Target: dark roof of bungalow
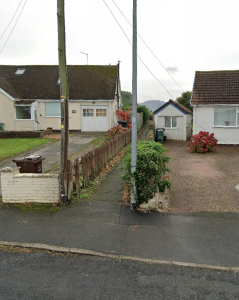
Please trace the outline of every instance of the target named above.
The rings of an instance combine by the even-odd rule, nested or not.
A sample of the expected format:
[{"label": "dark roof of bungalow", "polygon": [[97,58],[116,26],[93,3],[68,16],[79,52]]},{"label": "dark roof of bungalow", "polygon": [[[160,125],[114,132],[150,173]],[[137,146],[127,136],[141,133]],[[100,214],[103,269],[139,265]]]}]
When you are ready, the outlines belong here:
[{"label": "dark roof of bungalow", "polygon": [[[58,81],[59,77],[59,69],[58,65],[23,65],[19,66],[7,65],[0,65],[0,88],[1,88],[10,95],[15,98],[24,100],[31,99],[43,99],[60,100],[60,86]],[[68,72],[69,92],[69,98],[73,100],[96,100],[100,99],[105,100],[110,100],[115,98],[116,84],[118,76],[118,65],[108,65],[104,66],[98,65],[69,65],[67,68]]]},{"label": "dark roof of bungalow", "polygon": [[169,101],[164,104],[154,111],[154,114],[156,114],[165,108],[169,105],[170,105],[170,104],[174,106],[178,109],[185,114],[192,114],[192,112],[183,105],[180,103],[176,101],[174,101],[170,99]]},{"label": "dark roof of bungalow", "polygon": [[239,104],[239,70],[231,70],[227,71],[196,71],[192,95],[191,101],[191,105],[204,104]]}]

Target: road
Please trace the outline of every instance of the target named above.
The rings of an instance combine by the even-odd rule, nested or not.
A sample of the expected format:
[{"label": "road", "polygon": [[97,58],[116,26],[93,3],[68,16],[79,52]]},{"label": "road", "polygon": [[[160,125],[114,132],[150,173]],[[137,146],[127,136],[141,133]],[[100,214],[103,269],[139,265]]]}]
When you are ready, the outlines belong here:
[{"label": "road", "polygon": [[152,300],[165,299],[217,299],[215,300],[239,299],[239,276],[238,272],[229,272],[216,270],[152,264],[87,256],[80,256],[74,255],[68,256],[39,252],[30,253],[16,252],[8,252],[0,251],[1,270],[0,285],[0,300],[43,299],[71,300],[78,299],[85,300],[102,299],[117,300],[121,299],[128,300],[135,299],[139,300],[148,299]]}]

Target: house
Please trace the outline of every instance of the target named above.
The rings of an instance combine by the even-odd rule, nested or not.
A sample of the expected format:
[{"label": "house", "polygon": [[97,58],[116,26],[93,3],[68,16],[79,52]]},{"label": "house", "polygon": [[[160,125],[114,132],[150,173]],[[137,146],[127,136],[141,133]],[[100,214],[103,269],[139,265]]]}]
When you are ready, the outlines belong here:
[{"label": "house", "polygon": [[185,141],[190,138],[191,134],[191,122],[192,112],[184,106],[178,102],[170,100],[153,112],[154,116],[155,128],[165,128],[164,134],[168,139],[173,140],[183,140]]},{"label": "house", "polygon": [[[28,65],[24,66],[0,65],[0,122],[5,124],[4,129],[8,131],[31,131],[46,130],[49,126],[55,130],[61,130],[61,124],[59,68],[57,65]],[[96,65],[68,65],[69,98],[69,130],[94,131],[106,131],[114,125],[116,121],[115,111],[122,106],[122,102],[119,72],[119,64],[106,66]]]},{"label": "house", "polygon": [[239,70],[232,70],[230,71],[196,71],[191,100],[191,105],[193,108],[193,134],[197,134],[201,131],[207,131],[214,134],[219,144],[239,144]]}]

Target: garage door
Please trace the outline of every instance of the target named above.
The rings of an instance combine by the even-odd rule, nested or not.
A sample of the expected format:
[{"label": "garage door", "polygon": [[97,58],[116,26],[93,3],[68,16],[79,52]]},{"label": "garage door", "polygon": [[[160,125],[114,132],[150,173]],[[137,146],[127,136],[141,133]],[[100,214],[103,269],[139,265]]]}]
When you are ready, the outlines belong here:
[{"label": "garage door", "polygon": [[81,109],[82,130],[83,131],[108,131],[108,127],[107,106],[82,106]]}]

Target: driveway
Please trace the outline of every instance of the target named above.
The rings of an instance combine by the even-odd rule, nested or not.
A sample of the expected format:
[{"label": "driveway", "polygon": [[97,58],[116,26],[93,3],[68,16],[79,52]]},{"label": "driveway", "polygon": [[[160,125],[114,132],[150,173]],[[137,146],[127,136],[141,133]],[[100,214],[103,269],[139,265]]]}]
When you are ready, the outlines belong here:
[{"label": "driveway", "polygon": [[239,148],[222,146],[217,147],[217,152],[204,154],[190,153],[187,142],[166,141],[163,146],[168,149],[167,156],[171,157],[169,167],[171,168],[170,179],[172,183],[172,187],[169,192],[170,202],[170,212],[239,212],[239,190],[237,189],[239,184]]},{"label": "driveway", "polygon": [[[14,157],[12,157],[0,162],[0,169],[7,167],[16,167],[16,164],[12,161],[13,159],[35,154],[41,155],[44,159],[42,165],[43,173],[48,171],[55,172],[59,172],[59,168],[52,170],[51,169],[60,163],[61,144],[60,140],[56,142],[49,145],[45,144],[38,147],[32,149],[26,152],[19,154]],[[69,141],[68,154],[69,157],[85,148],[90,142],[98,137],[104,133],[101,132],[79,132],[69,137]],[[0,184],[0,196],[1,194],[1,182]]]}]

